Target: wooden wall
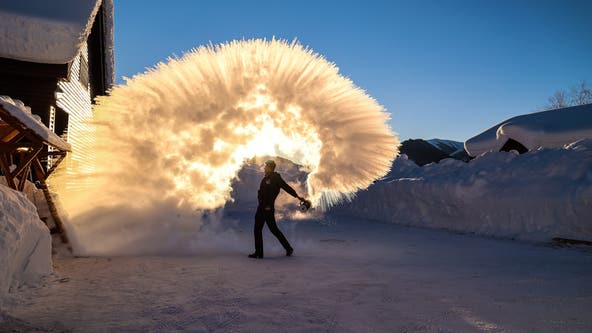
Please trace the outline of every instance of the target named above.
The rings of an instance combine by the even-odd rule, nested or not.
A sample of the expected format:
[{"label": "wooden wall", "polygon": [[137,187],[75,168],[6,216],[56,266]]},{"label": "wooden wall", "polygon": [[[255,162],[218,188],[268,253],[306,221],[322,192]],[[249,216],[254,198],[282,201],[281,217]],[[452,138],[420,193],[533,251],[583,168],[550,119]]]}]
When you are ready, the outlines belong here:
[{"label": "wooden wall", "polygon": [[55,106],[55,93],[59,79],[67,77],[68,73],[68,64],[61,65],[39,64],[3,58],[0,58],[0,95],[6,95],[16,99],[20,99],[23,103],[31,108],[32,113],[39,115],[42,119],[44,124],[48,125],[50,106]]},{"label": "wooden wall", "polygon": [[92,121],[92,108],[89,81],[80,78],[88,77],[88,67],[83,65],[88,62],[88,53],[86,43],[81,49],[80,53],[71,64],[68,79],[59,81],[56,103],[58,109],[62,110],[68,114],[67,140],[72,146],[72,153],[70,153],[70,166],[76,172],[84,172],[92,171],[93,165],[92,161],[93,157],[93,151],[89,144],[91,144],[88,139],[92,138],[92,129],[87,122]]},{"label": "wooden wall", "polygon": [[71,63],[59,65],[27,62],[4,58],[0,58],[0,95],[6,95],[23,101],[25,105],[30,106],[33,113],[39,115],[46,126],[50,127],[50,108],[55,107],[55,130],[60,136],[64,131],[67,136],[67,140],[72,146],[72,150],[69,167],[79,171],[92,171],[93,166],[92,143],[93,134],[87,122],[92,119],[92,101],[96,95],[105,95],[112,83],[112,74],[109,70],[109,65],[112,61],[112,50],[105,34],[112,33],[112,21],[106,20],[107,16],[112,18],[112,1],[106,12],[103,3],[96,16],[87,42],[82,46],[79,54]]}]

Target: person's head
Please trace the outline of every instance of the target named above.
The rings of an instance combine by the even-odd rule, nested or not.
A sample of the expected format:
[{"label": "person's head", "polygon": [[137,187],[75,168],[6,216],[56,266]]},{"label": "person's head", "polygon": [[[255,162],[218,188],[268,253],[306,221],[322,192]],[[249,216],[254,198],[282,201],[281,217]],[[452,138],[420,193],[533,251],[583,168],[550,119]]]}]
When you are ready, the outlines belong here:
[{"label": "person's head", "polygon": [[272,160],[267,160],[264,165],[264,169],[265,173],[269,173],[274,172],[276,165],[274,161]]}]

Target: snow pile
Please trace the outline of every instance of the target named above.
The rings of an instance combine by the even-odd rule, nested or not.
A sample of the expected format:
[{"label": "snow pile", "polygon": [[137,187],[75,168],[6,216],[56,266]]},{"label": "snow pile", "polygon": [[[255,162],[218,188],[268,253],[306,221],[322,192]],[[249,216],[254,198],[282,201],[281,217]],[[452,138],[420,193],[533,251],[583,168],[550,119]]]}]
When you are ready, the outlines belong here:
[{"label": "snow pile", "polygon": [[42,276],[52,272],[51,247],[51,237],[48,229],[39,219],[34,205],[21,193],[0,184],[0,297],[11,289],[22,284],[34,282]]},{"label": "snow pile", "polygon": [[71,149],[71,145],[63,140],[57,135],[46,127],[38,116],[31,113],[31,109],[23,104],[21,100],[14,100],[7,96],[0,96],[0,106],[9,113],[9,115],[16,119],[23,125],[31,130],[42,139],[46,142],[60,149],[69,151]]},{"label": "snow pile", "polygon": [[403,155],[396,159],[388,177],[376,183],[366,191],[361,191],[352,203],[342,205],[332,211],[337,214],[348,214],[386,222],[423,227],[438,228],[495,236],[537,241],[542,241],[557,237],[592,240],[592,139],[577,142],[563,148],[542,149],[521,155],[502,152],[487,153],[467,163],[447,158],[436,164],[419,167]]},{"label": "snow pile", "polygon": [[[22,191],[29,201],[34,204],[38,216],[40,220],[44,222],[50,229],[55,226],[55,222],[46,199],[43,191],[35,186],[35,184],[27,180]],[[8,186],[5,177],[0,176],[0,186]],[[51,193],[57,203],[57,193],[51,192]],[[14,181],[18,184],[18,180]]]},{"label": "snow pile", "polygon": [[3,2],[0,12],[0,57],[26,61],[53,64],[64,64],[72,61],[87,38],[101,1],[93,0],[55,0],[46,2],[40,1],[25,1]]}]

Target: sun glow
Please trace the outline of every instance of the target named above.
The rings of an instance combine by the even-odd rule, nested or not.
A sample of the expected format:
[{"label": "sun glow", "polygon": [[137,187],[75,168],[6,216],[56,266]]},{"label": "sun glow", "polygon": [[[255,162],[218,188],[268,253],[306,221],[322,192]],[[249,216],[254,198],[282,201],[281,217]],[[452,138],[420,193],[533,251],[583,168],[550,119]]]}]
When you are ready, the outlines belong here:
[{"label": "sun glow", "polygon": [[[268,95],[258,93],[238,102],[234,107],[244,112],[258,115],[248,124],[243,126],[227,125],[232,134],[229,138],[212,133],[215,139],[212,145],[212,155],[207,160],[203,160],[200,155],[183,155],[183,151],[188,147],[205,127],[197,125],[176,135],[170,135],[169,140],[167,158],[178,160],[178,167],[186,172],[171,175],[175,186],[168,191],[165,195],[173,197],[180,193],[189,193],[188,200],[179,201],[179,204],[189,203],[197,207],[213,208],[221,205],[230,199],[230,193],[229,184],[245,161],[255,157],[270,156],[279,156],[289,159],[305,167],[314,173],[319,163],[322,144],[314,128],[301,121],[301,111],[299,107],[292,105],[287,105],[285,109],[279,109],[276,102]],[[208,181],[209,187],[205,197],[202,187],[194,186],[195,180],[190,176],[195,173],[204,176]],[[309,187],[309,193],[314,193],[313,189]],[[258,86],[257,90],[261,91],[263,86]],[[238,143],[236,137],[243,139]],[[199,198],[199,202],[191,200]],[[216,158],[219,154],[220,159]]]}]

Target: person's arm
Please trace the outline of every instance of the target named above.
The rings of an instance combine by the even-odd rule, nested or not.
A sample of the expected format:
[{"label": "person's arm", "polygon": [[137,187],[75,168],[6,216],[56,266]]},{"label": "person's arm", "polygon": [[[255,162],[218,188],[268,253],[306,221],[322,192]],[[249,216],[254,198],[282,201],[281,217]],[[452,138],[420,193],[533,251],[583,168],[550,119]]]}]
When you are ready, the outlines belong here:
[{"label": "person's arm", "polygon": [[296,198],[298,198],[299,200],[303,200],[302,199],[293,188],[286,183],[278,173],[278,181],[281,188],[289,194]]}]

